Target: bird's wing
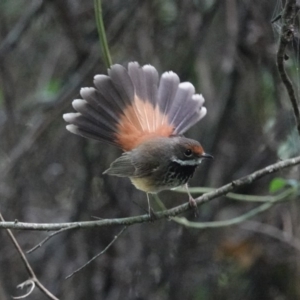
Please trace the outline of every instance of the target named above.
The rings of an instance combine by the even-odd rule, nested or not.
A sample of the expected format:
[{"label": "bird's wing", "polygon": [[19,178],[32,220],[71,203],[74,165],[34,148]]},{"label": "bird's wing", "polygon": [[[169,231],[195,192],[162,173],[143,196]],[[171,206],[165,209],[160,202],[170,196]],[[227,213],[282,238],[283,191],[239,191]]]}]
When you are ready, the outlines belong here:
[{"label": "bird's wing", "polygon": [[153,173],[159,165],[159,161],[145,161],[141,163],[135,159],[133,154],[131,153],[133,152],[124,152],[121,156],[111,163],[110,168],[106,170],[103,174],[105,174],[122,177],[130,177],[137,178],[147,176]]}]

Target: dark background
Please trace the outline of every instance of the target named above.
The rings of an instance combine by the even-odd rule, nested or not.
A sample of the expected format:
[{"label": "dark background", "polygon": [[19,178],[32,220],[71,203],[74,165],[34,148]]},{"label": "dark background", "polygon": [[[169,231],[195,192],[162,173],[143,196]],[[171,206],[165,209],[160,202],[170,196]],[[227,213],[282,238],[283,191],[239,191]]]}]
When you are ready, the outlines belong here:
[{"label": "dark background", "polygon": [[[91,220],[93,216],[104,218],[116,218],[144,214],[147,207],[146,196],[131,185],[128,179],[105,176],[101,174],[120,153],[118,149],[73,135],[66,131],[61,115],[72,110],[71,100],[79,97],[80,86],[92,86],[93,75],[107,72],[103,62],[94,17],[93,1],[65,0],[40,1],[0,0],[0,210],[6,220],[53,223]],[[187,0],[143,1],[105,0],[103,4],[104,19],[113,62],[125,65],[130,61],[153,65],[161,72],[172,70],[178,73],[182,81],[191,81],[206,100],[207,116],[186,134],[200,141],[207,152],[215,156],[215,161],[204,161],[191,182],[191,186],[218,187],[267,165],[299,153],[299,138],[295,133],[293,116],[288,98],[278,74],[275,62],[281,20],[271,25],[271,19],[280,14],[283,2],[276,0],[271,1],[251,0]],[[69,300],[80,299],[173,299],[201,300],[212,299],[300,299],[300,289],[299,242],[299,205],[294,197],[247,222],[237,226],[201,230],[189,229],[167,220],[131,226],[106,253],[68,281],[64,278],[105,248],[122,227],[116,227],[69,231],[56,236],[41,248],[27,256],[38,277],[47,288],[61,299]],[[15,287],[27,279],[28,275],[6,232],[2,230],[0,234],[0,300],[19,294]],[[222,197],[200,207],[200,215],[196,220],[191,212],[184,214],[188,219],[201,222],[225,220],[241,215],[259,204],[235,201]],[[268,195],[270,180],[276,176],[299,180],[299,168],[293,168],[265,178],[236,192],[242,193]],[[290,59],[285,63],[299,94],[299,44],[296,36],[288,51]],[[25,252],[47,236],[47,232],[13,231]],[[161,193],[161,197],[168,208],[187,202],[187,195],[169,191]],[[47,299],[37,288],[27,299]],[[289,233],[290,239],[282,240],[283,232]]]}]

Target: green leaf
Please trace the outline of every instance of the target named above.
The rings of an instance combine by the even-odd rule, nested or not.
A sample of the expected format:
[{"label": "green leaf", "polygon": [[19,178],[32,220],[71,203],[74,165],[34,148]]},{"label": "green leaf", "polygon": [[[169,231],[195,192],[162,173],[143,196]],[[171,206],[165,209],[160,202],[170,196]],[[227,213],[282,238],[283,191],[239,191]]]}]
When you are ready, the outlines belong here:
[{"label": "green leaf", "polygon": [[269,186],[269,189],[270,193],[274,193],[282,189],[287,185],[287,181],[283,178],[274,178],[271,182]]},{"label": "green leaf", "polygon": [[48,86],[46,88],[47,93],[51,94],[52,95],[56,95],[56,94],[59,90],[61,86],[61,84],[60,80],[56,79],[52,79],[48,82]]}]

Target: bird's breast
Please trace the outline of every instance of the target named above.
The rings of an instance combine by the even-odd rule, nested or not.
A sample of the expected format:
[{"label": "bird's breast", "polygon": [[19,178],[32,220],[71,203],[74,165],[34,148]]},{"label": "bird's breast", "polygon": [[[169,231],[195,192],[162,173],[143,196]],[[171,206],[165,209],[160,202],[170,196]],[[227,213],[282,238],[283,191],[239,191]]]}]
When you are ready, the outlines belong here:
[{"label": "bird's breast", "polygon": [[172,188],[185,184],[193,175],[196,168],[196,166],[191,165],[186,165],[184,166],[179,164],[175,162],[173,162],[169,167],[164,177],[164,181],[165,185],[169,185],[171,189]]},{"label": "bird's breast", "polygon": [[172,189],[185,184],[192,177],[195,170],[197,166],[182,166],[177,163],[173,162],[166,168],[159,168],[149,176],[141,177],[131,177],[130,179],[134,186],[138,189],[148,193],[156,193],[165,190]]}]

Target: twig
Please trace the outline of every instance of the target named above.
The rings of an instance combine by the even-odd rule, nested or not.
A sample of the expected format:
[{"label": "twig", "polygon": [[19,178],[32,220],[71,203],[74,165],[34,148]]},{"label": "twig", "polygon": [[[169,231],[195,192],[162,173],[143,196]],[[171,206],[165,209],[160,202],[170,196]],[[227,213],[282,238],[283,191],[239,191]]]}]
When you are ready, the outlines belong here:
[{"label": "twig", "polygon": [[102,50],[104,57],[104,61],[106,65],[107,69],[108,68],[112,65],[112,62],[109,49],[105,31],[105,28],[103,20],[102,7],[101,0],[94,0],[94,5],[96,21],[98,33]]},{"label": "twig", "polygon": [[[243,222],[267,210],[271,207],[278,202],[283,200],[297,192],[297,188],[291,187],[278,195],[274,196],[270,196],[269,201],[255,208],[244,214],[234,218],[227,220],[221,221],[201,222],[197,222],[189,221],[183,217],[171,217],[170,219],[177,223],[178,223],[187,227],[199,229],[225,227],[238,224]],[[161,209],[166,209],[163,203],[160,199],[156,193],[154,197],[157,203]]]},{"label": "twig", "polygon": [[27,293],[21,296],[16,296],[14,297],[12,296],[13,299],[23,299],[29,296],[33,291],[36,285],[35,286],[35,281],[34,281],[31,279],[29,279],[22,283],[17,286],[17,288],[23,289],[23,288],[28,286],[30,285],[31,287]]},{"label": "twig", "polygon": [[27,254],[29,254],[36,250],[36,249],[41,247],[44,244],[50,239],[54,236],[63,232],[69,230],[73,229],[73,227],[68,227],[64,228],[61,228],[61,229],[54,232],[49,235],[38,244],[29,250],[28,249]]},{"label": "twig", "polygon": [[[270,195],[263,196],[259,195],[250,195],[235,193],[229,193],[224,196],[229,199],[247,202],[268,202],[273,200],[274,196]],[[203,187],[189,187],[189,192],[192,194],[202,194],[216,190],[215,188]],[[184,193],[186,193],[186,189],[182,188],[178,188],[175,190],[173,190],[173,192]]]},{"label": "twig", "polygon": [[242,229],[260,233],[267,235],[287,244],[297,250],[300,251],[300,239],[297,238],[288,233],[281,230],[271,225],[258,222],[254,221],[247,221],[239,226],[242,228]]},{"label": "twig", "polygon": [[178,223],[187,227],[199,229],[225,227],[238,224],[243,222],[269,209],[275,204],[278,202],[295,193],[295,189],[294,188],[290,188],[279,195],[275,197],[273,201],[267,202],[253,209],[246,213],[234,218],[227,220],[222,221],[204,222],[197,222],[189,221],[185,218],[181,217],[178,217],[170,218],[177,223]]},{"label": "twig", "polygon": [[122,229],[114,238],[105,248],[105,249],[101,251],[101,252],[96,255],[86,263],[82,266],[73,272],[64,279],[68,279],[70,278],[78,272],[80,271],[88,265],[97,258],[105,253],[113,244],[122,234],[127,228],[127,226],[126,226],[122,228]]},{"label": "twig", "polygon": [[[91,228],[118,225],[125,225],[127,226],[139,223],[150,222],[149,214],[137,216],[124,218],[110,219],[106,219],[94,221],[59,223],[36,223],[14,222],[0,222],[0,228],[6,228],[22,230],[28,230],[51,231],[72,227],[73,229],[78,228]],[[218,197],[225,195],[233,190],[237,187],[248,185],[252,183],[256,180],[264,176],[271,174],[280,170],[300,164],[300,156],[294,158],[285,160],[268,166],[251,174],[234,181],[219,188],[212,192],[203,195],[195,199],[197,204],[200,205]],[[157,220],[176,216],[190,209],[189,202],[176,207],[156,213],[156,218]]]},{"label": "twig", "polygon": [[297,12],[296,7],[296,0],[287,0],[284,9],[282,16],[282,26],[280,36],[280,41],[278,50],[277,55],[277,65],[280,76],[282,81],[285,86],[287,91],[293,108],[294,114],[296,121],[296,126],[300,136],[300,113],[293,85],[286,72],[284,64],[285,56],[285,50],[288,43],[292,41],[294,37],[294,20]]},{"label": "twig", "polygon": [[[24,264],[27,271],[30,276],[30,279],[25,281],[23,284],[17,286],[22,288],[25,284],[26,285],[32,281],[33,281],[36,286],[50,299],[55,300],[60,300],[52,294],[49,290],[45,288],[43,284],[39,281],[34,272],[25,255],[15,237],[10,229],[7,229],[8,234],[19,254],[23,263]],[[5,222],[5,221],[1,213],[0,214],[0,218],[1,222]],[[31,292],[32,292],[34,288],[31,288]],[[24,294],[22,297],[24,298]],[[26,297],[28,294],[27,292]]]}]

